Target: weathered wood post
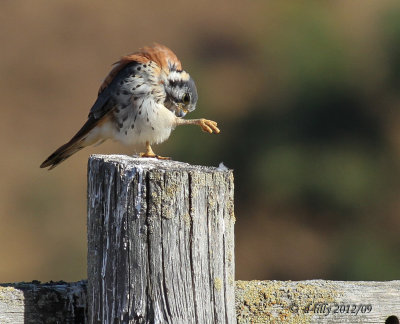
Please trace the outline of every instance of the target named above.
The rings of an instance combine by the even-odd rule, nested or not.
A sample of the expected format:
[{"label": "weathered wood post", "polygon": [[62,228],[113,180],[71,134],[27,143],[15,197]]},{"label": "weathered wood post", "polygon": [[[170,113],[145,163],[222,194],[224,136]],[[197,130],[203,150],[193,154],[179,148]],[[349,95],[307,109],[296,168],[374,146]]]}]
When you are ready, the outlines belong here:
[{"label": "weathered wood post", "polygon": [[88,323],[235,323],[234,268],[234,244],[233,179],[232,171],[208,167],[195,166],[180,162],[133,158],[119,155],[106,156],[94,155],[89,159],[88,173]]}]

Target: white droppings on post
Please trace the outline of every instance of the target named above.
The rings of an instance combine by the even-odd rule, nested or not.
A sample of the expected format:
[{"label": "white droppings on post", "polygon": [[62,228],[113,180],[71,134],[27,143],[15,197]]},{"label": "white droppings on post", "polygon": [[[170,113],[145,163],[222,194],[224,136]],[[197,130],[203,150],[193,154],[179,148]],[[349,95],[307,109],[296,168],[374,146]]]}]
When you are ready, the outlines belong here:
[{"label": "white droppings on post", "polygon": [[65,294],[68,301],[67,308],[69,311],[72,317],[75,318],[76,316],[75,312],[75,308],[78,307],[82,308],[86,307],[86,296],[85,291],[82,287],[82,281],[77,283],[71,284],[68,287],[66,284],[62,284],[56,285],[53,287],[55,291],[59,292],[61,294]]},{"label": "white droppings on post", "polygon": [[135,201],[136,217],[139,218],[140,213],[141,209],[142,189],[143,173],[143,169],[139,166],[137,166],[136,169],[138,173],[138,192]]},{"label": "white droppings on post", "polygon": [[223,162],[220,162],[220,163],[217,169],[220,171],[228,171],[229,169],[225,166]]},{"label": "white droppings on post", "polygon": [[221,217],[222,228],[222,232],[225,233],[225,221],[224,217]]},{"label": "white droppings on post", "polygon": [[[129,194],[132,189],[132,183],[138,170],[135,168],[127,168],[122,175],[122,183],[121,187],[122,191],[119,198],[119,202],[116,207],[117,208],[115,225],[116,223],[115,234],[115,241],[119,246],[120,249],[127,250],[128,246],[126,236],[121,239],[122,231],[127,229],[128,224],[127,215],[129,200]],[[129,308],[129,298],[126,297],[126,294],[122,295],[120,299],[117,295],[116,287],[117,286],[113,285],[113,299],[114,303],[120,302],[120,307],[116,308],[120,310],[120,316],[122,321],[123,314],[127,313]],[[116,260],[117,259],[113,258],[113,276],[117,278],[117,267]],[[114,314],[115,307],[113,307],[112,312],[112,318],[119,316]],[[140,178],[140,172],[139,175]]]},{"label": "white droppings on post", "polygon": [[[93,301],[90,306],[91,306],[90,310],[92,314],[94,314],[94,311],[95,305]],[[100,321],[100,312],[98,312],[97,315],[97,320]],[[92,287],[92,295],[96,294],[95,293],[95,289],[96,288]],[[94,316],[93,315],[92,323],[93,323]]]},{"label": "white droppings on post", "polygon": [[[103,249],[103,253],[101,273],[102,302],[105,307],[105,311],[102,317],[102,323],[108,323],[108,319],[106,316],[109,312],[109,295],[107,292],[107,285],[106,281],[107,265],[110,249],[110,217],[114,217],[114,211],[112,210],[111,203],[113,202],[112,195],[114,185],[115,173],[115,169],[111,169],[107,175],[107,177],[104,177],[103,181],[108,185],[106,191],[106,201],[107,201],[104,205],[104,224],[106,244],[105,249]],[[112,259],[114,264],[113,257]]]}]

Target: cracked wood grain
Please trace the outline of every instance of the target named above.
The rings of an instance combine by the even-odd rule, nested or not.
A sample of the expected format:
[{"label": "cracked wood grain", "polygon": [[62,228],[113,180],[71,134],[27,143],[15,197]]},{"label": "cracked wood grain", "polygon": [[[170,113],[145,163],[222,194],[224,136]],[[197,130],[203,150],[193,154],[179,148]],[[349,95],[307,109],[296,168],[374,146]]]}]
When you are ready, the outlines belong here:
[{"label": "cracked wood grain", "polygon": [[236,323],[234,292],[234,247],[233,176],[232,171],[209,167],[195,166],[180,162],[133,158],[119,155],[106,156],[94,155],[89,159],[88,180],[88,323]]}]

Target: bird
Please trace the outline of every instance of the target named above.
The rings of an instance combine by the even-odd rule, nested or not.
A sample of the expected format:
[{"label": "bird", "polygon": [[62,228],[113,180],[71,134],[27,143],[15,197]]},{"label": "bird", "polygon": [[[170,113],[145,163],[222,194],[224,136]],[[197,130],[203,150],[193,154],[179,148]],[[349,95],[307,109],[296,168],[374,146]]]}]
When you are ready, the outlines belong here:
[{"label": "bird", "polygon": [[198,99],[198,95],[195,83],[191,76],[183,69],[180,61],[172,50],[161,44],[156,43],[151,46],[146,46],[131,54],[123,56],[117,61],[100,86],[97,98],[89,112],[87,120],[77,133],[65,144],[60,147],[43,162],[39,167],[52,169],[83,148],[91,145],[100,144],[109,139],[120,142],[126,145],[145,145],[145,152],[139,154],[140,157],[147,158],[170,159],[155,154],[151,145],[161,143],[168,139],[173,129],[180,125],[199,125],[204,132],[220,134],[217,122],[203,118],[197,119],[184,119],[186,114],[195,110]]}]

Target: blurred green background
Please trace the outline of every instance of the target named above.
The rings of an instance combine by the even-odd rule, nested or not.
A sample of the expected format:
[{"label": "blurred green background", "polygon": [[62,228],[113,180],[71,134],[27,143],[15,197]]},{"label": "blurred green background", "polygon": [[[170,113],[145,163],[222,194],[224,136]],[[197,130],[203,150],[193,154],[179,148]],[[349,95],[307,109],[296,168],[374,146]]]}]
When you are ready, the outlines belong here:
[{"label": "blurred green background", "polygon": [[400,2],[387,0],[327,1],[199,1],[137,2],[127,1],[33,1],[5,0],[0,2],[0,76],[1,116],[0,259],[0,282],[28,280],[78,280],[86,277],[86,163],[90,153],[133,153],[133,149],[109,142],[98,147],[83,150],[51,172],[39,169],[40,163],[56,148],[68,140],[82,125],[95,98],[99,84],[119,57],[155,41],[172,47],[196,82],[199,93],[198,109],[189,117],[205,117],[218,121],[222,132],[217,136],[210,136],[193,127],[178,127],[166,143],[155,147],[156,153],[191,163],[217,166],[222,161],[235,172],[236,246],[236,279],[298,279],[383,280],[400,278],[400,168]]}]

